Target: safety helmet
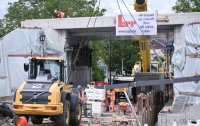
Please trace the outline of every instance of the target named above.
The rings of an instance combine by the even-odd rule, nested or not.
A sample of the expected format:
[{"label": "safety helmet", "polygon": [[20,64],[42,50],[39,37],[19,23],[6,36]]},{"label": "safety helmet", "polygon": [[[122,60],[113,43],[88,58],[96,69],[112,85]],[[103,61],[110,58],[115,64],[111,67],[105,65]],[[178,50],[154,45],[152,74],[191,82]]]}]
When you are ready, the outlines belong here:
[{"label": "safety helmet", "polygon": [[57,10],[54,10],[54,13],[57,13]]},{"label": "safety helmet", "polygon": [[77,88],[80,89],[81,87],[81,85],[78,85]]}]

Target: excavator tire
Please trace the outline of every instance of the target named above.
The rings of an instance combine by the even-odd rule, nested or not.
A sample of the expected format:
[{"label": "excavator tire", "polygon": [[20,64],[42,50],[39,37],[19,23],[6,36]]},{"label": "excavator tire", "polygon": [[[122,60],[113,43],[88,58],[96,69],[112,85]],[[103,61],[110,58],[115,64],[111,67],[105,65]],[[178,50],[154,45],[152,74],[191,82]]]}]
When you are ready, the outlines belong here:
[{"label": "excavator tire", "polygon": [[31,122],[34,124],[42,124],[43,120],[43,117],[39,116],[31,116]]},{"label": "excavator tire", "polygon": [[63,113],[60,115],[58,115],[55,122],[56,122],[56,126],[69,126],[70,116],[70,104],[68,99],[67,101],[67,94],[68,93],[64,92],[63,91],[61,101],[63,104]]},{"label": "excavator tire", "polygon": [[82,107],[79,100],[78,95],[73,95],[75,94],[71,95],[70,102],[70,125],[73,126],[79,126],[81,119],[82,111]]}]

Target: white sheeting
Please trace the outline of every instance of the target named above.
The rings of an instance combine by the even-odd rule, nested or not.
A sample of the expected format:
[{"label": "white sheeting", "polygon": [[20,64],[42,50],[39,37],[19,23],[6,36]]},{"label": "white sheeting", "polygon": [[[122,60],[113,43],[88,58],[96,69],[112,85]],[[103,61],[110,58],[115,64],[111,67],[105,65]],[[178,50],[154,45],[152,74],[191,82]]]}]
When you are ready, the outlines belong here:
[{"label": "white sheeting", "polygon": [[185,42],[187,45],[200,46],[200,32],[199,34],[200,30],[200,24],[195,24],[193,25],[188,25],[186,30],[185,33]]},{"label": "white sheeting", "polygon": [[1,40],[0,41],[0,56],[1,60],[0,65],[0,76],[6,76],[6,78],[4,79],[0,79],[0,96],[6,96],[11,95],[11,90],[13,90],[17,89],[20,84],[25,80],[27,80],[28,73],[24,71],[23,64],[27,62],[28,62],[28,58],[20,57],[10,57],[7,55],[12,54],[30,54],[32,51],[33,55],[34,53],[39,54],[40,43],[39,38],[41,31],[43,31],[46,36],[45,47],[45,53],[53,53],[60,54],[62,58],[64,53],[65,36],[65,32],[63,31],[58,31],[50,29],[24,29],[18,28],[7,35]]},{"label": "white sheeting", "polygon": [[185,63],[185,47],[180,47],[174,44],[174,53],[172,59],[173,64],[180,70],[183,70]]},{"label": "white sheeting", "polygon": [[[185,40],[184,42],[186,46],[183,46],[175,45],[175,50],[174,52],[172,61],[174,65],[174,78],[191,76],[198,74],[196,73],[200,73],[200,58],[193,58],[187,55],[189,55],[200,54],[200,48],[197,46],[200,46],[200,24],[196,24],[194,25],[187,25],[184,32],[185,32]],[[178,95],[179,97],[179,91],[184,92],[200,92],[200,83],[191,82],[188,82],[184,83],[178,83],[174,84],[174,87],[175,99]],[[190,99],[189,102],[190,103],[195,104],[199,104],[200,102],[200,98],[198,97],[187,97]]]}]

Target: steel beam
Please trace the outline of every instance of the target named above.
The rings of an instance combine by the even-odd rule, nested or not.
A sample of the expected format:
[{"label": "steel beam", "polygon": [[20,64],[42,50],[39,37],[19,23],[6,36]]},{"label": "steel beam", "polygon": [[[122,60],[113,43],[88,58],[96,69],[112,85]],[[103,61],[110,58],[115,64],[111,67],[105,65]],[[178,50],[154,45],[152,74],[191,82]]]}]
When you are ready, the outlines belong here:
[{"label": "steel beam", "polygon": [[192,76],[188,77],[183,77],[179,78],[167,79],[154,80],[144,81],[140,81],[128,83],[117,84],[111,85],[97,86],[94,88],[105,89],[112,89],[121,88],[136,87],[143,87],[147,86],[160,85],[171,84],[176,83],[189,82],[193,81],[198,82],[200,80],[200,76]]}]

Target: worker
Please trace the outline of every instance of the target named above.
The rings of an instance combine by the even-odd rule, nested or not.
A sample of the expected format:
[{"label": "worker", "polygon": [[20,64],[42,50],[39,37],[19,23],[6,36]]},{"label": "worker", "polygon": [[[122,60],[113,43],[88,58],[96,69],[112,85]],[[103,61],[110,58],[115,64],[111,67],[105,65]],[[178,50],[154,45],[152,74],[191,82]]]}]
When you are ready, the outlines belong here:
[{"label": "worker", "polygon": [[87,86],[89,89],[93,89],[95,84],[96,83],[92,81],[92,82],[89,83],[91,84],[87,84]]},{"label": "worker", "polygon": [[56,18],[64,18],[65,14],[65,13],[61,11],[56,10],[54,11]]},{"label": "worker", "polygon": [[110,105],[111,111],[115,112],[115,98],[116,100],[115,94],[115,90],[114,89],[110,89],[112,90],[108,93],[110,96],[110,101],[111,99]]},{"label": "worker", "polygon": [[85,90],[82,90],[84,89],[80,86],[82,85],[78,85],[77,87],[78,91],[78,96],[82,105],[82,107],[84,111],[84,116],[87,117],[87,96]]},{"label": "worker", "polygon": [[80,86],[82,85],[78,85],[77,87],[78,91],[78,96],[81,101],[82,102],[86,102],[87,99],[86,94],[82,87]]},{"label": "worker", "polygon": [[105,111],[109,111],[109,107],[108,94],[106,92],[105,95],[104,108],[107,110]]}]

